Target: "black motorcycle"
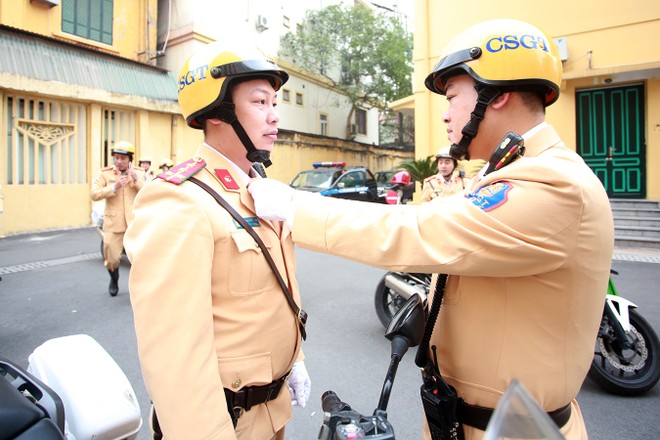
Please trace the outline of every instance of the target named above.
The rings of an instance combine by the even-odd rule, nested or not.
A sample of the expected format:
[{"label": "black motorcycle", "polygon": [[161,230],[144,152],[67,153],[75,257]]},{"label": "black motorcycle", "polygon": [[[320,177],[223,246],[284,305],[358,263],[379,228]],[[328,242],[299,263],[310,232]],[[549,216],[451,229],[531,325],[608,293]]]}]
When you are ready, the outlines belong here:
[{"label": "black motorcycle", "polygon": [[383,385],[378,405],[372,415],[363,415],[344,402],[332,391],[326,391],[322,396],[322,408],[324,412],[324,419],[318,436],[318,440],[349,440],[353,439],[386,440],[394,440],[395,436],[393,427],[387,418],[387,406],[398,366],[408,348],[418,346],[423,338],[425,314],[421,297],[415,297],[400,304],[398,311],[388,324],[385,337],[391,341],[391,361]]},{"label": "black motorcycle", "polygon": [[[630,396],[643,394],[654,387],[660,379],[660,341],[652,326],[640,315],[635,304],[618,295],[611,275],[602,318],[595,344],[594,357],[587,376],[607,391],[615,394]],[[375,291],[374,301],[376,313],[381,323],[386,327],[392,317],[407,299],[414,295],[419,295],[424,301],[430,289],[431,274],[388,272],[380,280]],[[611,274],[618,275],[616,271],[611,270]]]}]

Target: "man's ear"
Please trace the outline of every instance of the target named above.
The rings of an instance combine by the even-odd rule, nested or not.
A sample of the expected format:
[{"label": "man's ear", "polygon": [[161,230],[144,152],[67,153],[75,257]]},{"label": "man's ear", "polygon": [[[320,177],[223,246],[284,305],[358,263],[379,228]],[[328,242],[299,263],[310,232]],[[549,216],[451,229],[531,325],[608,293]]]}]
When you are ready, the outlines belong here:
[{"label": "man's ear", "polygon": [[211,118],[204,120],[208,123],[217,126],[218,126],[224,122],[217,118]]},{"label": "man's ear", "polygon": [[498,96],[490,105],[491,106],[495,109],[500,109],[504,107],[507,103],[509,100],[511,96],[511,92],[504,92]]}]

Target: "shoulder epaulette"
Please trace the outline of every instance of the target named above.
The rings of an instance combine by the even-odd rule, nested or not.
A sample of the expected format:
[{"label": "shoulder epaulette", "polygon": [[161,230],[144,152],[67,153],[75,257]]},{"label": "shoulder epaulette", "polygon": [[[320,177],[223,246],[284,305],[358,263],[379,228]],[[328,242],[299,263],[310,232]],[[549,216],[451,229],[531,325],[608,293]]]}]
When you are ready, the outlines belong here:
[{"label": "shoulder epaulette", "polygon": [[109,166],[102,168],[101,171],[108,171],[113,169],[113,166]]},{"label": "shoulder epaulette", "polygon": [[169,170],[158,175],[157,177],[163,180],[174,184],[179,185],[194,175],[206,166],[205,161],[198,157],[196,157],[175,166]]}]

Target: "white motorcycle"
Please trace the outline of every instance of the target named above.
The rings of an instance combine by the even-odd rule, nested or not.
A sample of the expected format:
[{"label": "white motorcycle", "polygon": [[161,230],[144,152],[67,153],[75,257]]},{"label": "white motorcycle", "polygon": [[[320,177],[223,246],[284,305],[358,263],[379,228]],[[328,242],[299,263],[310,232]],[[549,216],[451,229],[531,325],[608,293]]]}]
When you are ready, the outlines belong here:
[{"label": "white motorcycle", "polygon": [[18,439],[23,440],[131,440],[135,439],[142,425],[139,403],[129,382],[122,370],[104,349],[91,336],[80,334],[47,340],[30,355],[27,370],[7,359],[0,357],[0,440]]}]

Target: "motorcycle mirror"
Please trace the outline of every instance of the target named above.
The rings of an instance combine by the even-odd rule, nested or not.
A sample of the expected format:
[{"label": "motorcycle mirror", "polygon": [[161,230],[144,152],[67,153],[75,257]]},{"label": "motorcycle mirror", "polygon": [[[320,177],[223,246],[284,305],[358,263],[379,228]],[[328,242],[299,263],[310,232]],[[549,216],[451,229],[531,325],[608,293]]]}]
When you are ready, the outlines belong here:
[{"label": "motorcycle mirror", "polygon": [[408,299],[393,317],[390,322],[386,331],[385,336],[388,340],[392,341],[396,335],[405,338],[411,347],[417,346],[421,341],[423,336],[425,320],[425,315],[423,307],[423,300],[419,295],[415,294]]}]

